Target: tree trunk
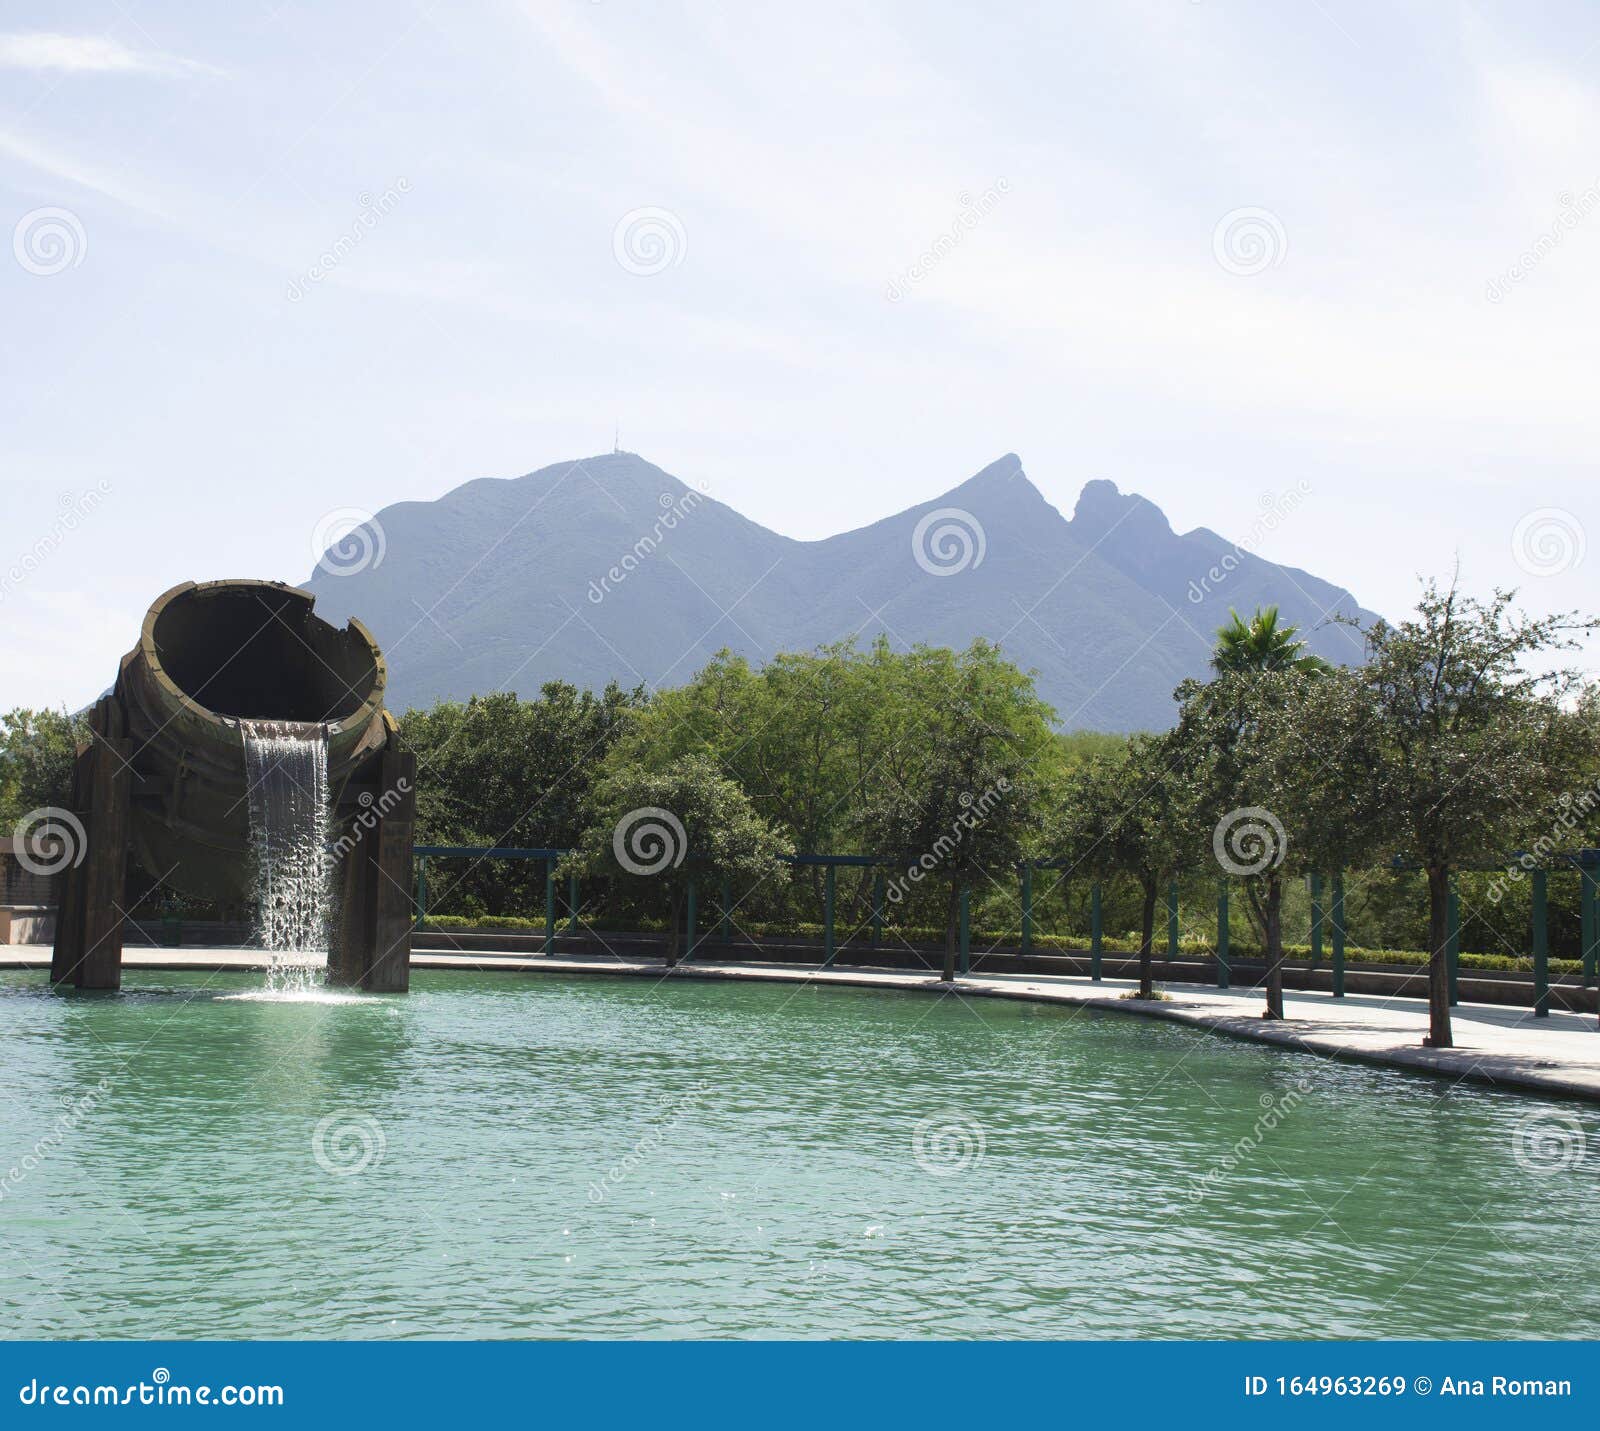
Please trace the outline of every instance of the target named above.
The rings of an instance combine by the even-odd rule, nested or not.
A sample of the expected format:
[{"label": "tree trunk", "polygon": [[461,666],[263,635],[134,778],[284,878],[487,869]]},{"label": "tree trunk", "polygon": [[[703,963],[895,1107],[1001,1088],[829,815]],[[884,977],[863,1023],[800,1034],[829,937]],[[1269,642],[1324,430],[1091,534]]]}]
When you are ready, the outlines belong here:
[{"label": "tree trunk", "polygon": [[1262,1016],[1273,1019],[1284,1019],[1283,989],[1282,894],[1282,881],[1277,871],[1273,870],[1266,877],[1267,893],[1263,908],[1265,940],[1268,964],[1266,978],[1266,1007]]},{"label": "tree trunk", "polygon": [[1448,914],[1450,871],[1445,867],[1429,867],[1427,873],[1429,896],[1429,999],[1430,1031],[1424,1042],[1425,1046],[1440,1048],[1454,1047],[1449,998],[1447,948],[1449,939]]},{"label": "tree trunk", "polygon": [[1142,882],[1141,940],[1139,954],[1139,997],[1148,999],[1154,996],[1152,965],[1155,913],[1158,896],[1158,881],[1151,879]]},{"label": "tree trunk", "polygon": [[960,906],[960,886],[958,881],[951,884],[947,913],[947,922],[944,967],[942,979],[947,982],[953,982],[955,976]]}]

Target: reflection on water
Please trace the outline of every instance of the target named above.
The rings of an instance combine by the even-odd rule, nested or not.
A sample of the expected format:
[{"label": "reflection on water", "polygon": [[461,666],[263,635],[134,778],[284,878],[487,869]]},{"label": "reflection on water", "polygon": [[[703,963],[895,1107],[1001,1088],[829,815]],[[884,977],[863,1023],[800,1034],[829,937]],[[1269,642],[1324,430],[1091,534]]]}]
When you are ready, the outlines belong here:
[{"label": "reflection on water", "polygon": [[9,1098],[0,1101],[0,1322],[11,1336],[391,1336],[1570,1336],[1600,1335],[1600,1288],[1574,1252],[1600,1235],[1600,1118],[1595,1111],[1295,1056],[1138,1020],[1003,1002],[779,986],[419,973],[405,998],[322,991],[297,999],[263,997],[255,975],[133,974],[118,997],[49,996],[41,974],[0,974],[0,1047]]}]

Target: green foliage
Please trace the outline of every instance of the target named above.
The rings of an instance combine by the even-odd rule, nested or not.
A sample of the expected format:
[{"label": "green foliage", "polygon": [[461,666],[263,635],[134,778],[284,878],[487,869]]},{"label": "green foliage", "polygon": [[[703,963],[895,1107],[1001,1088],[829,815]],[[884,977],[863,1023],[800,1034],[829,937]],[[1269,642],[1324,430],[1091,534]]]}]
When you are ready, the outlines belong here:
[{"label": "green foliage", "polygon": [[0,831],[8,833],[25,814],[44,806],[70,806],[73,759],[78,741],[88,739],[87,727],[81,719],[62,712],[16,708],[0,717]]},{"label": "green foliage", "polygon": [[1217,632],[1217,645],[1212,658],[1212,668],[1218,674],[1296,670],[1308,674],[1325,672],[1332,669],[1326,661],[1305,652],[1305,644],[1298,636],[1298,627],[1279,625],[1279,612],[1276,606],[1257,608],[1248,623],[1230,608],[1231,621]]},{"label": "green foliage", "polygon": [[681,919],[689,881],[697,881],[708,896],[727,880],[737,898],[783,875],[782,842],[735,781],[724,775],[709,757],[692,753],[659,770],[628,762],[610,769],[591,791],[590,818],[574,853],[563,862],[561,872],[604,877],[620,888],[631,907],[650,915],[666,915],[671,936],[670,961],[679,953]]}]

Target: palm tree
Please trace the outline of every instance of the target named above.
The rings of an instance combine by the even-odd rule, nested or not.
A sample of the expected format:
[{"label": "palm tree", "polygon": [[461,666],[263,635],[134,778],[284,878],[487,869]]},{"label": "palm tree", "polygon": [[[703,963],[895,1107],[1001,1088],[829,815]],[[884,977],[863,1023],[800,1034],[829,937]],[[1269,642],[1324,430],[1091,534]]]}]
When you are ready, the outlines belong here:
[{"label": "palm tree", "polygon": [[1315,674],[1325,673],[1332,669],[1326,661],[1307,652],[1295,626],[1279,624],[1279,612],[1276,606],[1257,609],[1248,623],[1230,607],[1231,622],[1218,630],[1218,640],[1211,663],[1216,673],[1295,670]]}]

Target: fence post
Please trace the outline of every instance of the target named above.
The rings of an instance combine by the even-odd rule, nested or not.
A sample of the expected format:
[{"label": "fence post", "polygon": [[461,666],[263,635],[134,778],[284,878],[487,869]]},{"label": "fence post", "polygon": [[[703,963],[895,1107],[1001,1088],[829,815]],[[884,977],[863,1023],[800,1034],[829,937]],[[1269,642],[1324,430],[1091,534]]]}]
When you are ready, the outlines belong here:
[{"label": "fence post", "polygon": [[1217,988],[1228,989],[1231,983],[1230,958],[1230,934],[1229,892],[1226,877],[1218,880],[1216,953],[1218,965]]},{"label": "fence post", "polygon": [[730,940],[731,930],[731,912],[732,904],[730,880],[724,877],[721,882],[721,914],[719,926],[719,937],[724,944]]},{"label": "fence post", "polygon": [[825,868],[824,891],[824,953],[823,968],[832,967],[835,955],[835,895],[836,885],[834,865],[828,864]]},{"label": "fence post", "polygon": [[1323,898],[1323,877],[1320,873],[1312,872],[1309,877],[1311,921],[1310,932],[1310,957],[1312,968],[1320,964],[1323,953],[1323,927],[1324,921]]},{"label": "fence post", "polygon": [[1102,896],[1102,886],[1098,881],[1091,886],[1091,980],[1098,982],[1102,977],[1103,931]]},{"label": "fence post", "polygon": [[1179,893],[1176,879],[1169,881],[1167,893],[1167,961],[1175,959],[1179,952]]},{"label": "fence post", "polygon": [[547,956],[553,953],[555,934],[555,865],[553,857],[546,857],[545,862],[546,869],[545,890],[545,934],[543,951]]},{"label": "fence post", "polygon": [[416,922],[418,930],[426,928],[428,895],[427,876],[427,856],[419,856],[417,862],[417,911]]},{"label": "fence post", "polygon": [[1331,925],[1333,966],[1332,981],[1332,992],[1334,997],[1343,998],[1345,993],[1345,963],[1346,951],[1345,896],[1344,878],[1342,872],[1335,872],[1332,881],[1332,912]]},{"label": "fence post", "polygon": [[1587,857],[1594,852],[1580,852],[1580,881],[1581,939],[1583,980],[1586,987],[1593,987],[1600,978],[1600,934],[1600,863],[1590,863]]},{"label": "fence post", "polygon": [[1458,981],[1461,934],[1460,902],[1458,876],[1452,875],[1449,881],[1447,900],[1447,930],[1446,953],[1448,998],[1449,1005],[1453,1007],[1458,1004]]},{"label": "fence post", "polygon": [[579,931],[579,880],[576,873],[571,873],[569,877],[568,886],[568,901],[569,907],[568,930],[569,935],[576,936]]},{"label": "fence post", "polygon": [[1023,953],[1031,953],[1033,937],[1033,886],[1032,877],[1033,869],[1031,863],[1023,863],[1021,876],[1022,920],[1021,949]]},{"label": "fence post", "polygon": [[881,944],[883,923],[883,909],[885,894],[885,875],[880,869],[874,875],[872,914],[872,946],[875,950]]},{"label": "fence post", "polygon": [[686,928],[685,951],[681,962],[685,962],[694,956],[697,922],[697,881],[692,878],[687,881],[686,894]]},{"label": "fence post", "polygon": [[1532,871],[1532,934],[1534,969],[1535,1017],[1548,1017],[1550,1012],[1549,988],[1547,907],[1548,903],[1547,874],[1542,868]]},{"label": "fence post", "polygon": [[964,976],[969,973],[970,945],[970,888],[963,887],[960,894],[959,953],[959,973]]}]

